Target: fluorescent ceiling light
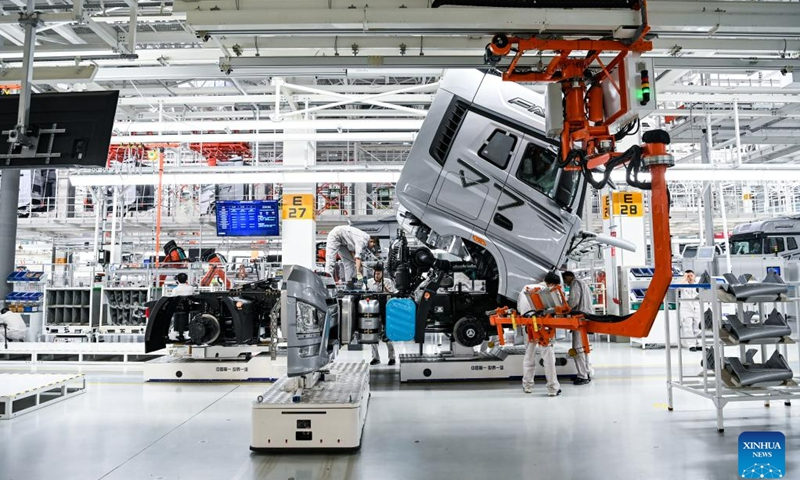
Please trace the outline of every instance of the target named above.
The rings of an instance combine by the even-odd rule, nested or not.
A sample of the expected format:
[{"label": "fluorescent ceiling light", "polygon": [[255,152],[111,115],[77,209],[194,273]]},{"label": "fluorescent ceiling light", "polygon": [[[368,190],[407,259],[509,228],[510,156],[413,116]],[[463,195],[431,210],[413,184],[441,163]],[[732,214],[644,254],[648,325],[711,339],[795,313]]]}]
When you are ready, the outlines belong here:
[{"label": "fluorescent ceiling light", "polygon": [[[57,67],[35,67],[33,70],[33,82],[57,82],[61,83],[92,82],[98,69],[95,65],[85,65],[87,66]],[[22,82],[23,68],[10,68],[0,71],[0,83],[13,82]]]}]

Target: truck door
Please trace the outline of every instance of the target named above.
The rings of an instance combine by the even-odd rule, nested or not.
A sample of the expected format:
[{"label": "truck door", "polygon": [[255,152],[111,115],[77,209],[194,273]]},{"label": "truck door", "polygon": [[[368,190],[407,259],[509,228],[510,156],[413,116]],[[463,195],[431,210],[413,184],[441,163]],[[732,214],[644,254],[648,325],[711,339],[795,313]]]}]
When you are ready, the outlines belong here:
[{"label": "truck door", "polygon": [[[540,140],[527,135],[512,165],[506,182],[487,229],[487,235],[510,257],[518,256],[532,260],[545,268],[557,266],[580,221],[579,217],[571,213],[574,204],[579,203],[579,195],[582,191],[582,180],[579,172],[568,172],[557,168],[557,151]],[[513,258],[505,258],[506,264],[517,261]]]},{"label": "truck door", "polygon": [[459,217],[473,227],[481,230],[485,229],[493,211],[500,191],[495,185],[503,186],[508,174],[507,170],[522,139],[522,134],[508,126],[494,121],[470,110],[466,115],[444,165],[435,194],[435,202],[437,207]]}]

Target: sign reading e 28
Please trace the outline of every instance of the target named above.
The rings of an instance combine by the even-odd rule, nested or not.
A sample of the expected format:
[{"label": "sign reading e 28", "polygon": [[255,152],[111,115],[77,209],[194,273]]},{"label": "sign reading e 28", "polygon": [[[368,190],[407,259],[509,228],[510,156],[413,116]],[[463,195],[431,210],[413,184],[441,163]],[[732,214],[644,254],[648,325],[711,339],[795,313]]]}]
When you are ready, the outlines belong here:
[{"label": "sign reading e 28", "polygon": [[602,200],[602,215],[603,219],[610,219],[612,207],[613,204],[613,214],[617,216],[640,217],[644,215],[644,209],[643,194],[640,192],[613,192],[611,198],[607,195],[603,195]]},{"label": "sign reading e 28", "polygon": [[313,220],[315,215],[314,206],[314,195],[310,194],[288,194],[283,196],[282,201],[282,219],[287,220]]}]

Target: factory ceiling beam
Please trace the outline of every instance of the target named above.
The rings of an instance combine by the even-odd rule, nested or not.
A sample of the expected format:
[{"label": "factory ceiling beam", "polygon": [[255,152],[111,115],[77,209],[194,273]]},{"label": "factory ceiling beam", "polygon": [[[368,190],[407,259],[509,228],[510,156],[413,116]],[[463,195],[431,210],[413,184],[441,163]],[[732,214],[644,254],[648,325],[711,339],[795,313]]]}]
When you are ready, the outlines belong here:
[{"label": "factory ceiling beam", "polygon": [[423,120],[375,119],[349,120],[290,120],[274,121],[266,118],[261,120],[253,120],[235,121],[227,120],[215,121],[211,120],[195,121],[151,122],[116,122],[114,128],[120,134],[139,132],[193,132],[230,131],[277,131],[296,130],[319,131],[329,130],[344,131],[419,131]]},{"label": "factory ceiling beam", "polygon": [[263,142],[268,143],[294,141],[301,142],[305,141],[328,142],[413,142],[416,136],[416,132],[356,132],[293,134],[285,133],[245,133],[233,132],[231,133],[194,134],[160,134],[126,135],[115,136],[111,138],[111,144],[116,145],[124,144],[155,143],[181,143],[204,142],[212,143],[221,142]]},{"label": "factory ceiling beam", "polygon": [[[234,1],[175,1],[173,10],[186,12],[187,22],[196,32],[213,34],[273,34],[312,35],[331,34],[386,35],[390,34],[441,35],[489,35],[499,32],[527,33],[608,32],[618,26],[629,27],[639,24],[638,12],[622,10],[583,9],[579,10],[557,9],[482,8],[467,7],[453,8],[423,8],[428,2],[406,1],[403,9],[389,2],[371,2],[370,8],[348,8],[347,2],[320,9],[320,2],[293,2],[293,8],[264,8],[264,3],[252,0]],[[680,35],[772,35],[778,30],[785,36],[800,35],[800,10],[795,2],[719,2],[649,1],[649,20],[654,33]],[[622,28],[614,33],[622,36],[632,34],[633,29]]]},{"label": "factory ceiling beam", "polygon": [[775,145],[764,148],[744,156],[742,160],[745,163],[753,163],[760,162],[758,163],[771,162],[775,160],[788,158],[792,154],[800,150],[800,144],[796,145],[780,146]]},{"label": "factory ceiling beam", "polygon": [[775,104],[800,103],[800,95],[780,94],[767,95],[761,94],[740,94],[733,89],[734,94],[729,91],[725,93],[707,94],[677,93],[664,93],[658,95],[658,102],[697,103],[725,103],[729,104],[736,100],[741,104]]},{"label": "factory ceiling beam", "polygon": [[[376,37],[354,36],[338,37],[334,36],[288,37],[260,37],[258,41],[258,53],[265,57],[286,55],[307,56],[335,55],[337,51],[343,54],[351,54],[353,45],[357,46],[359,54],[367,56],[395,56],[402,50],[408,55],[417,55],[421,49],[426,55],[451,56],[473,56],[480,54],[488,41],[488,37],[426,37],[420,46],[420,37],[408,36],[386,36]],[[681,57],[691,56],[697,53],[745,57],[753,55],[775,57],[781,53],[800,51],[800,40],[788,39],[785,45],[783,39],[721,39],[707,38],[699,39],[678,37],[653,39],[654,53],[664,55],[679,52]],[[164,55],[186,53],[188,47],[209,47],[196,50],[216,50],[200,40],[195,34],[184,30],[142,31],[137,33],[137,44],[154,44],[153,50]],[[76,34],[69,25],[58,25],[52,29],[74,44],[87,44],[100,49],[109,47],[106,42],[98,43],[98,37],[91,33]],[[254,56],[256,52],[256,36],[238,36],[232,35],[218,40],[226,48],[235,48],[247,56]],[[3,46],[0,51],[10,58],[18,57],[22,51],[19,47]],[[58,50],[44,45],[36,54],[36,58],[49,58]],[[99,23],[99,17],[93,17],[94,21]]]},{"label": "factory ceiling beam", "polygon": [[[165,168],[162,183],[188,185],[272,183],[289,184],[320,183],[394,183],[398,180],[403,164],[381,164],[379,165],[320,165],[300,168],[281,165],[272,166],[216,168],[196,167]],[[85,171],[73,172],[70,176],[71,183],[76,186],[114,186],[137,185],[154,185],[159,183],[159,174],[151,171],[144,170],[130,173],[100,172],[89,172]]]}]

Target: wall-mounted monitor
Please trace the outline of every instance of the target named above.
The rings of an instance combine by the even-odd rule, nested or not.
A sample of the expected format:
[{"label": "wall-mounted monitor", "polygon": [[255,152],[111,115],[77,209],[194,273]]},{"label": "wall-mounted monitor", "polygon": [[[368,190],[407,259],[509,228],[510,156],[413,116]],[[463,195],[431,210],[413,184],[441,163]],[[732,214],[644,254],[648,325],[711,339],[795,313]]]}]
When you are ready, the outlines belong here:
[{"label": "wall-mounted monitor", "polygon": [[[115,91],[33,94],[31,98],[29,125],[31,130],[40,132],[38,144],[35,156],[26,158],[19,157],[19,148],[9,153],[7,147],[0,148],[0,168],[22,169],[84,167],[104,167],[107,163],[109,146],[113,128],[119,92]],[[0,96],[0,131],[7,132],[15,129],[17,122],[19,95]],[[5,133],[0,140],[5,145],[9,133]]]},{"label": "wall-mounted monitor", "polygon": [[216,218],[217,236],[221,237],[274,236],[280,236],[279,223],[279,210],[277,201],[253,200],[255,201],[217,201],[216,206]]}]

